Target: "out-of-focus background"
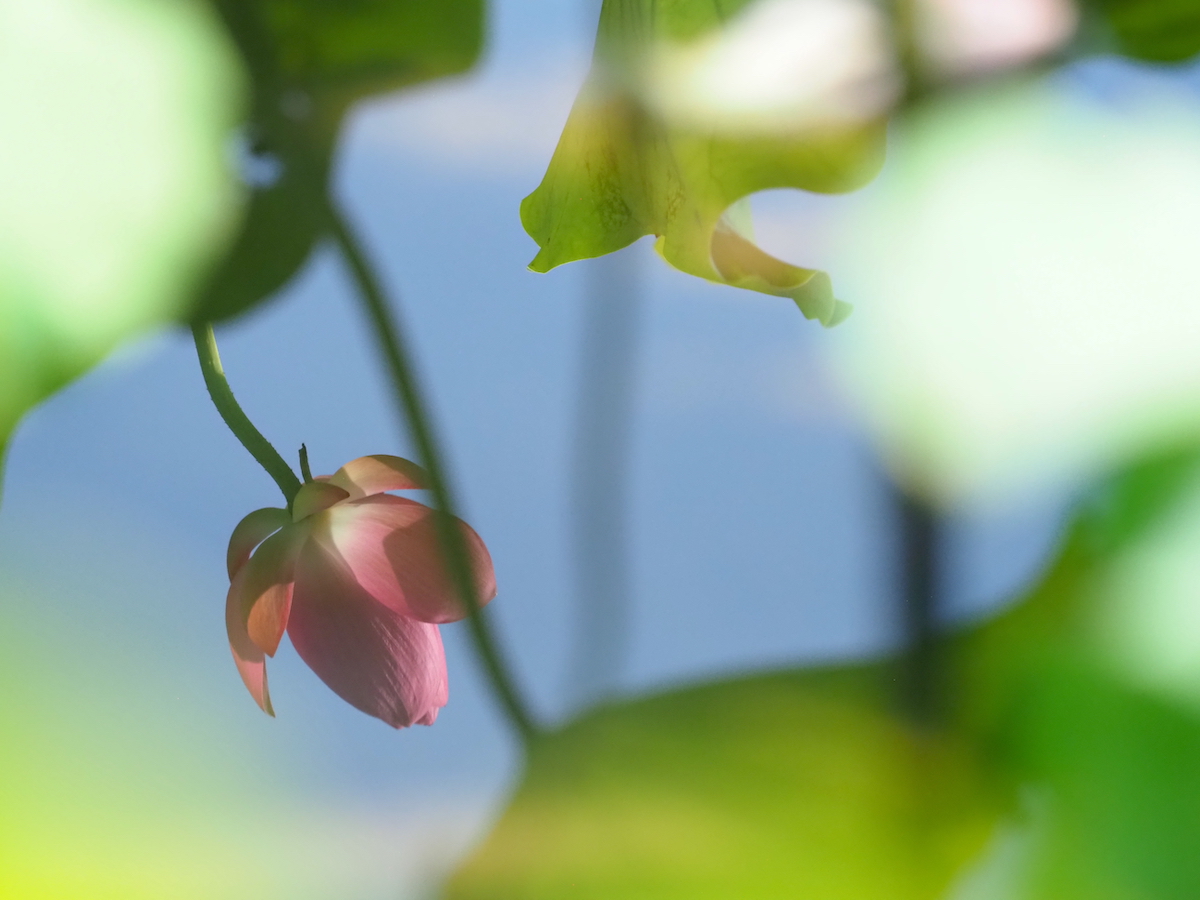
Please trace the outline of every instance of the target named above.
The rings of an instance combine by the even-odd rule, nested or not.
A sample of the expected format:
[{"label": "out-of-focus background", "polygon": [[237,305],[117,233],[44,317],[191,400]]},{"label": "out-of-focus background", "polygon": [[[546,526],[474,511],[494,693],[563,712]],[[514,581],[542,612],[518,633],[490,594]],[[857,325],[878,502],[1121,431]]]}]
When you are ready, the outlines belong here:
[{"label": "out-of-focus background", "polygon": [[[518,750],[489,697],[460,625],[445,627],[452,696],[435,727],[395,731],[342,703],[285,646],[272,665],[276,720],[264,716],[247,697],[231,662],[223,629],[224,549],[232,526],[249,510],[279,502],[274,486],[225,429],[206,396],[188,334],[175,330],[133,343],[29,415],[10,446],[0,530],[3,623],[0,629],[0,725],[4,816],[21,823],[0,858],[67,897],[365,899],[425,896],[499,812],[518,774]],[[575,711],[571,659],[580,611],[571,532],[579,515],[571,482],[589,272],[612,261],[586,261],[539,276],[524,269],[536,249],[518,222],[519,201],[538,184],[588,64],[595,10],[547,0],[492,2],[486,58],[471,74],[365,104],[355,111],[338,149],[337,190],[393,292],[412,337],[467,517],[491,547],[501,591],[490,611],[537,713],[555,722]],[[872,658],[899,645],[897,524],[881,461],[825,356],[826,334],[787,301],[702,282],[665,266],[645,239],[620,253],[638,288],[626,543],[632,567],[626,661],[606,687],[624,694],[806,661]],[[396,417],[341,263],[329,249],[318,253],[278,300],[217,331],[233,389],[257,424],[289,459],[304,441],[318,473],[365,453],[415,454]],[[1061,484],[948,515],[944,565],[945,616],[960,621],[984,615],[1030,579],[1054,548],[1074,484]],[[755,197],[758,241],[767,251],[839,274],[838,224],[863,197],[823,198],[778,190]],[[1115,90],[1147,78],[1169,78],[1109,60],[1078,71],[1072,90]]]}]

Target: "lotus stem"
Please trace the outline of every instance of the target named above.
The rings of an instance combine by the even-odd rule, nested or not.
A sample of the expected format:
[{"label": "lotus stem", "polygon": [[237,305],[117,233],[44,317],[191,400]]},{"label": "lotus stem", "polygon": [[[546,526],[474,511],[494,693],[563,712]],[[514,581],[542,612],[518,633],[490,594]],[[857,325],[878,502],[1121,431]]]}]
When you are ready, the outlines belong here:
[{"label": "lotus stem", "polygon": [[456,525],[455,505],[439,446],[399,325],[370,263],[340,212],[332,202],[328,206],[329,227],[355,281],[357,292],[378,343],[397,401],[429,479],[429,488],[438,512],[438,533],[451,573],[468,614],[467,620],[473,645],[499,703],[510,723],[525,743],[531,741],[539,730],[515,684],[480,604],[467,547],[461,531]]},{"label": "lotus stem", "polygon": [[204,380],[213,403],[228,428],[276,483],[285,497],[289,508],[301,485],[299,478],[281,456],[250,420],[237,401],[228,383],[221,361],[213,329],[209,322],[192,324],[192,331]]}]

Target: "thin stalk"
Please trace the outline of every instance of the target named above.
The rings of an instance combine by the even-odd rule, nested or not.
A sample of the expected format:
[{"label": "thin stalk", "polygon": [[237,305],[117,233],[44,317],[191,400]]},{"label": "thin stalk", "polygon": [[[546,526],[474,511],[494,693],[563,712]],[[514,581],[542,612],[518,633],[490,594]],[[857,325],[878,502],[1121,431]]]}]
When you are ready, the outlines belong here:
[{"label": "thin stalk", "polygon": [[640,299],[635,246],[585,264],[586,288],[581,370],[573,458],[574,555],[578,601],[575,643],[569,674],[567,700],[573,709],[583,708],[605,698],[619,680],[627,654],[631,607],[631,571],[626,531],[629,503],[629,467],[631,423],[636,393],[635,366]]},{"label": "thin stalk", "polygon": [[379,344],[397,399],[406,419],[421,460],[429,476],[429,488],[439,513],[437,520],[439,537],[453,578],[468,614],[467,620],[473,643],[495,694],[512,725],[527,744],[537,733],[538,728],[518,690],[492,633],[478,596],[469,553],[463,534],[456,524],[455,505],[442,460],[442,456],[402,334],[373,269],[340,212],[331,201],[328,211],[330,230],[351,271],[363,306]]},{"label": "thin stalk", "polygon": [[301,486],[300,480],[276,450],[253,424],[235,399],[224,372],[211,323],[197,323],[192,325],[192,331],[204,380],[212,401],[228,428],[276,483],[285,497],[289,507]]},{"label": "thin stalk", "polygon": [[6,473],[7,456],[9,447],[9,439],[0,439],[0,506],[3,502],[4,488]]},{"label": "thin stalk", "polygon": [[941,713],[943,699],[941,662],[937,650],[938,588],[938,532],[935,512],[924,502],[892,482],[898,515],[902,565],[901,598],[906,644],[904,683],[904,703],[914,721],[921,725],[933,725]]}]

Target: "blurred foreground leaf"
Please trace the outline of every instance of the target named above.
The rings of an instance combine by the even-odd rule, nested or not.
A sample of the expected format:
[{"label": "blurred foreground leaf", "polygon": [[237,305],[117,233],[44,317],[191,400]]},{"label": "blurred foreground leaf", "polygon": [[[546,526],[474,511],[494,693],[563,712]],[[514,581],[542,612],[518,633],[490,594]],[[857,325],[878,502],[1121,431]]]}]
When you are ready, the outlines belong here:
[{"label": "blurred foreground leaf", "polygon": [[1014,736],[1023,750],[1022,761],[1029,773],[1050,786],[1053,792],[1044,846],[1040,848],[1033,896],[1042,900],[1088,900],[1092,898],[1182,900],[1200,896],[1200,740],[1200,715],[1114,679],[1110,674],[1066,657],[1040,671],[1036,689],[1026,692],[1019,719],[1020,731]]},{"label": "blurred foreground leaf", "polygon": [[[930,898],[1030,900],[1185,900],[1200,892],[1200,631],[1200,452],[1185,448],[1129,465],[1083,499],[1057,559],[1026,598],[990,621],[941,642],[938,655],[946,693],[946,731],[919,731],[894,715],[899,668],[885,664],[767,675],[698,687],[603,708],[534,743],[521,784],[492,834],[449,882],[448,900],[576,898]],[[1144,610],[1158,617],[1148,633],[1137,617]]]},{"label": "blurred foreground leaf", "polygon": [[329,174],[342,120],[351,106],[361,99],[423,81],[465,71],[476,59],[482,46],[483,0],[253,0],[213,0],[234,38],[254,81],[253,101],[240,149],[243,175],[252,193],[237,243],[201,293],[192,312],[192,319],[214,321],[238,315],[278,291],[296,274],[323,233]]},{"label": "blurred foreground leaf", "polygon": [[[1157,545],[1163,526],[1188,507],[1188,499],[1200,484],[1200,450],[1184,447],[1131,463],[1098,484],[1078,504],[1055,558],[1025,596],[988,622],[950,638],[945,645],[957,695],[955,706],[960,725],[980,743],[994,747],[1008,743],[1014,707],[1024,702],[1026,690],[1037,689],[1036,671],[1061,666],[1069,658],[1091,667],[1111,648],[1097,642],[1117,574],[1142,547]],[[1134,585],[1132,603],[1139,603]]]},{"label": "blurred foreground leaf", "polygon": [[1193,221],[1200,199],[1200,111],[1166,80],[1145,79],[1115,103],[1064,78],[1037,78],[939,96],[912,110],[895,132],[886,179],[854,209],[845,229],[842,287],[860,304],[861,315],[837,336],[843,371],[895,472],[911,489],[942,505],[1001,500],[1049,483],[1083,484],[1134,459],[1200,437],[1199,274],[1194,262]]},{"label": "blurred foreground leaf", "polygon": [[479,898],[655,898],[792,898],[845,900],[940,897],[989,840],[997,813],[997,794],[966,747],[947,737],[918,733],[889,714],[886,669],[866,667],[761,676],[689,689],[600,709],[533,744],[523,782],[492,834],[452,879],[445,895],[452,900]]},{"label": "blurred foreground leaf", "polygon": [[0,0],[0,446],[24,412],[99,361],[121,341],[179,316],[200,275],[227,237],[237,190],[225,171],[224,145],[234,117],[238,85],[236,63],[206,9],[190,2],[158,3],[133,0]]},{"label": "blurred foreground leaf", "polygon": [[992,759],[1005,761],[1006,777],[1030,787],[1035,819],[1021,897],[1033,900],[1185,900],[1200,892],[1200,702],[1200,560],[1200,457],[1200,453],[1186,448],[1132,464],[1084,500],[1056,564],[1021,604],[955,644],[954,665],[962,727]]},{"label": "blurred foreground leaf", "polygon": [[[210,615],[182,612],[206,607],[205,581],[174,552],[171,534],[130,528],[119,505],[92,506],[74,501],[56,523],[53,512],[20,524],[34,534],[19,546],[35,562],[15,561],[10,526],[5,570],[0,575],[0,897],[5,900],[321,900],[420,896],[429,868],[438,869],[472,823],[472,810],[434,796],[403,804],[383,795],[367,801],[327,780],[299,787],[294,772],[336,768],[321,741],[320,719],[283,732],[251,716],[238,702],[224,670],[224,655],[208,645]],[[37,547],[48,526],[64,529],[60,539],[74,538],[70,560],[48,556]],[[167,584],[177,605],[168,610],[160,601]]]},{"label": "blurred foreground leaf", "polygon": [[1177,62],[1186,60],[1200,52],[1200,5],[1193,0],[1091,0],[1091,4],[1104,15],[1116,36],[1120,49],[1127,55],[1144,60],[1158,62]]},{"label": "blurred foreground leaf", "polygon": [[563,263],[613,252],[648,234],[659,236],[655,247],[667,262],[683,271],[709,280],[793,299],[805,315],[830,326],[845,317],[850,307],[835,300],[827,274],[786,264],[754,245],[748,205],[734,203],[755,192],[788,186],[823,193],[849,192],[869,181],[883,164],[884,122],[830,124],[769,133],[725,133],[668,121],[647,107],[638,89],[650,56],[663,41],[693,41],[716,28],[746,5],[746,0],[680,0],[668,4],[644,0],[605,0],[601,13],[592,70],[578,97],[541,185],[521,203],[522,223],[541,248],[529,268],[542,273]]}]

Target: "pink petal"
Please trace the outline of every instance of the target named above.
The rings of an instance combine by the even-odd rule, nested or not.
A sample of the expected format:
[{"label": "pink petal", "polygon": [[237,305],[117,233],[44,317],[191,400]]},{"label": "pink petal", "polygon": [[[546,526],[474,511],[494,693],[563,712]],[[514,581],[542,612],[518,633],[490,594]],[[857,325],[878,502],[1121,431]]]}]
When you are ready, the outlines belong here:
[{"label": "pink petal", "polygon": [[[337,505],[313,525],[312,535],[325,549],[345,563],[362,589],[376,600],[398,612],[430,624],[458,621],[467,615],[446,567],[437,531],[434,511],[421,503],[385,494],[379,494]],[[457,520],[469,547],[479,603],[486,604],[496,595],[495,575],[490,555],[482,540],[466,523]]]},{"label": "pink petal", "polygon": [[399,729],[418,723],[431,725],[449,697],[444,649],[437,626],[418,622],[379,603],[360,587],[353,573],[339,560],[326,552],[318,542],[310,539],[300,553],[296,571],[296,585],[288,632],[299,655],[334,692],[355,707]]},{"label": "pink petal", "polygon": [[249,558],[254,549],[271,534],[288,524],[290,520],[286,510],[275,508],[263,508],[251,512],[238,523],[231,536],[227,552],[227,570],[231,581],[242,566]]},{"label": "pink petal", "polygon": [[347,463],[330,478],[330,482],[347,490],[351,499],[359,499],[363,497],[394,490],[423,489],[428,487],[428,476],[420,466],[404,458],[387,455],[372,455],[359,458]]},{"label": "pink petal", "polygon": [[246,687],[259,707],[271,716],[275,715],[269,694],[264,653],[250,638],[240,604],[232,589],[227,596],[226,613],[226,622],[228,638],[237,669]]},{"label": "pink petal", "polygon": [[292,502],[292,522],[298,522],[313,514],[324,510],[348,498],[350,494],[345,490],[326,481],[314,481],[303,484]]},{"label": "pink petal", "polygon": [[239,630],[244,630],[251,641],[266,654],[273,656],[285,630],[292,600],[293,582],[296,554],[307,535],[307,529],[289,526],[266,540],[245,565],[239,569],[231,584],[227,600],[227,615],[237,615]]}]

